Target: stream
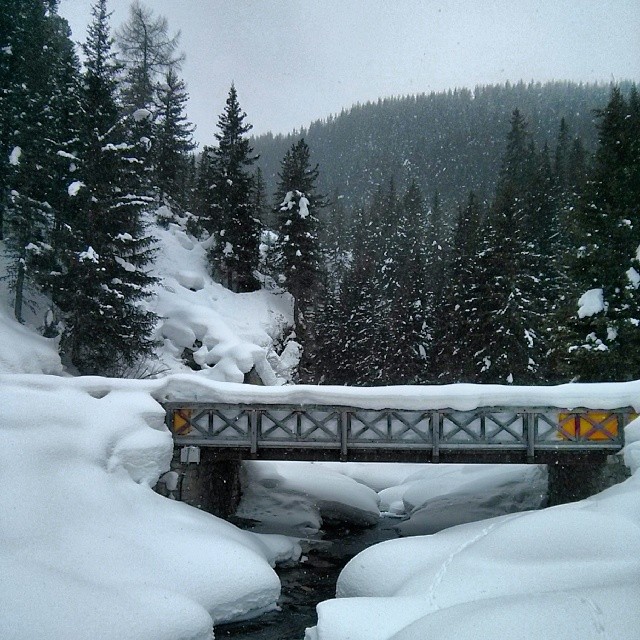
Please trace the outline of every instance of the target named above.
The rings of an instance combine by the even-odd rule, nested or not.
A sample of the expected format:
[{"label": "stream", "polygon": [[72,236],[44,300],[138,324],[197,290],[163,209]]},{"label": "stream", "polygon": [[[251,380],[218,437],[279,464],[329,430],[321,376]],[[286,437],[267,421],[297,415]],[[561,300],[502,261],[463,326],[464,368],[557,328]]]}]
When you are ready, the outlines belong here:
[{"label": "stream", "polygon": [[394,527],[398,522],[396,518],[384,517],[373,527],[364,529],[342,526],[328,528],[316,536],[316,541],[303,548],[305,561],[294,565],[277,567],[276,571],[281,579],[282,591],[278,604],[280,609],[251,620],[218,626],[214,629],[216,639],[231,638],[238,640],[303,640],[305,628],[316,625],[316,604],[335,596],[336,582],[340,572],[349,560],[362,550],[379,542],[400,537]]}]

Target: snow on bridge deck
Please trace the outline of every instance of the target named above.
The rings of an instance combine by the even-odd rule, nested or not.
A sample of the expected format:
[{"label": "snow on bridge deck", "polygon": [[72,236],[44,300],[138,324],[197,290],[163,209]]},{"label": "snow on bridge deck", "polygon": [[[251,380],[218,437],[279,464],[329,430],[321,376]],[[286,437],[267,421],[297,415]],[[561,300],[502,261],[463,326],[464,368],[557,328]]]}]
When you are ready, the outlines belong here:
[{"label": "snow on bridge deck", "polygon": [[178,446],[202,446],[215,450],[220,457],[279,459],[462,462],[578,462],[602,460],[624,446],[624,426],[633,418],[640,398],[640,383],[574,384],[544,387],[522,387],[491,385],[416,386],[360,388],[305,386],[259,387],[221,383],[203,383],[201,377],[197,384],[184,392],[184,401],[174,383],[166,396],[167,423]]}]

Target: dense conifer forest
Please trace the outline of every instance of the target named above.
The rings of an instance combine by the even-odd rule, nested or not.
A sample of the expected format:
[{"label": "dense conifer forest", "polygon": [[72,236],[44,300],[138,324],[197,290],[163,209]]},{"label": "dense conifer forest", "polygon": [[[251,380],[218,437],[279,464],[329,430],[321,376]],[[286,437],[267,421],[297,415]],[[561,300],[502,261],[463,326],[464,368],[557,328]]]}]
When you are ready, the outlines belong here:
[{"label": "dense conifer forest", "polygon": [[299,344],[298,383],[389,384],[461,382],[536,383],[575,380],[623,380],[640,378],[640,104],[636,86],[522,83],[388,99],[352,108],[290,135],[250,138],[251,118],[241,108],[241,91],[232,85],[225,105],[211,105],[220,115],[214,145],[195,151],[192,126],[184,115],[189,96],[180,75],[179,40],[164,20],[139,2],[133,2],[128,22],[113,33],[107,0],[95,1],[81,65],[55,0],[9,0],[0,22],[0,228],[18,322],[30,290],[51,301],[42,332],[58,336],[65,360],[82,373],[123,375],[142,358],[153,357],[155,315],[144,306],[157,282],[148,274],[155,258],[153,227],[181,219],[194,237],[207,243],[210,274],[236,293],[266,288],[277,295],[292,295],[292,326],[281,342]]},{"label": "dense conifer forest", "polygon": [[[398,188],[407,188],[414,179],[428,199],[437,191],[446,205],[463,201],[470,190],[481,200],[491,198],[494,192],[512,112],[517,107],[527,119],[533,142],[539,147],[555,144],[561,119],[565,120],[570,135],[580,139],[587,153],[594,152],[597,141],[595,110],[604,107],[608,100],[611,87],[607,84],[579,84],[568,82],[508,84],[394,98],[381,99],[376,102],[353,106],[339,114],[313,123],[306,129],[286,135],[266,135],[255,138],[253,143],[269,194],[274,191],[281,158],[294,141],[304,137],[311,149],[311,160],[323,167],[317,186],[328,195],[337,191],[349,204],[358,205],[368,202],[378,187],[393,177]],[[627,91],[630,86],[623,84],[621,88]]]}]

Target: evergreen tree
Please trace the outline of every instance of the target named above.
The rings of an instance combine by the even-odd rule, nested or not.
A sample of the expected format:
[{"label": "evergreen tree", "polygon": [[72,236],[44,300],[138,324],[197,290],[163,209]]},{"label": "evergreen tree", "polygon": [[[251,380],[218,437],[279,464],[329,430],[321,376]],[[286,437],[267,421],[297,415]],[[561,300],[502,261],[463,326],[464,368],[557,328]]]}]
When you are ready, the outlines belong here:
[{"label": "evergreen tree", "polygon": [[452,259],[446,275],[446,282],[436,318],[433,345],[431,351],[431,369],[437,381],[449,383],[474,380],[473,354],[479,347],[474,338],[479,332],[479,311],[482,277],[479,265],[480,244],[483,213],[481,204],[474,193],[470,192],[466,205],[460,208],[457,224],[455,228],[452,251]]},{"label": "evergreen tree", "polygon": [[246,114],[241,110],[234,85],[232,85],[226,102],[226,106],[218,121],[219,131],[215,134],[219,145],[212,150],[208,199],[209,207],[209,218],[206,222],[207,229],[215,238],[215,245],[208,255],[211,263],[229,289],[237,291],[251,291],[258,286],[254,273],[258,265],[260,224],[252,204],[253,178],[249,169],[256,159],[252,155],[252,149],[246,135],[252,127],[245,122]]},{"label": "evergreen tree", "polygon": [[188,121],[184,111],[188,97],[185,84],[171,68],[167,73],[162,84],[158,88],[158,103],[157,120],[155,126],[155,143],[153,148],[154,172],[155,184],[159,191],[161,201],[168,197],[182,207],[186,206],[188,198],[184,190],[184,176],[189,170],[189,154],[196,146],[193,140],[194,127]]},{"label": "evergreen tree", "polygon": [[152,256],[152,239],[145,236],[141,212],[152,200],[141,187],[145,167],[139,157],[147,152],[148,140],[130,139],[137,126],[121,116],[117,99],[117,66],[112,50],[106,0],[97,0],[92,9],[93,18],[84,47],[86,61],[82,97],[83,109],[77,180],[70,192],[75,201],[76,217],[72,244],[68,248],[55,300],[65,315],[66,329],[63,341],[64,351],[82,373],[98,373],[119,374],[139,358],[150,353],[152,346],[150,335],[156,320],[154,315],[144,310],[140,302],[149,296],[148,288],[154,280],[146,272]]},{"label": "evergreen tree", "polygon": [[532,239],[532,231],[535,225],[530,199],[532,184],[535,174],[535,158],[524,118],[517,108],[513,113],[500,180],[495,200],[489,213],[478,263],[478,315],[479,323],[470,354],[474,361],[476,382],[513,383],[525,384],[535,381],[544,351],[540,329],[542,312],[539,303],[543,293],[540,280],[542,260]]},{"label": "evergreen tree", "polygon": [[391,180],[386,190],[379,188],[369,208],[358,211],[354,220],[351,259],[340,287],[339,303],[330,297],[333,317],[323,314],[322,329],[318,332],[320,337],[335,340],[334,344],[321,347],[324,355],[333,347],[334,355],[339,361],[331,368],[330,359],[325,356],[323,362],[323,371],[328,382],[340,384],[387,384],[391,374],[389,367],[394,351],[389,332],[393,286],[392,281],[394,254],[391,240],[398,203],[394,184]]},{"label": "evergreen tree", "polygon": [[321,256],[318,241],[318,210],[324,203],[316,193],[315,183],[318,176],[318,166],[310,167],[310,149],[302,139],[288,150],[283,159],[279,176],[278,190],[275,195],[277,206],[279,241],[278,240],[279,265],[287,290],[295,297],[294,312],[295,325],[299,324],[301,311],[306,308],[315,295],[321,267]]},{"label": "evergreen tree", "polygon": [[323,199],[317,195],[315,185],[318,175],[318,166],[311,167],[309,146],[301,139],[288,150],[282,161],[278,187],[275,197],[278,207],[277,268],[282,277],[282,282],[294,299],[294,328],[297,339],[304,349],[299,371],[304,379],[310,375],[311,362],[315,351],[315,316],[319,301],[324,297],[321,293],[322,256],[318,239],[318,211],[324,204]]},{"label": "evergreen tree", "polygon": [[1,49],[8,64],[0,65],[7,74],[2,74],[3,90],[1,94],[0,136],[4,162],[0,162],[0,210],[7,215],[0,215],[0,226],[6,226],[7,248],[12,258],[9,269],[15,293],[15,315],[21,321],[24,291],[27,284],[44,286],[53,267],[53,255],[57,234],[64,221],[64,207],[68,197],[67,190],[74,168],[72,148],[76,132],[78,62],[73,50],[68,24],[55,13],[56,3],[28,0],[15,7],[14,19],[2,27],[3,41],[8,44]]},{"label": "evergreen tree", "polygon": [[571,275],[576,285],[575,293],[570,299],[566,322],[561,339],[565,375],[585,381],[608,381],[637,379],[640,375],[640,302],[638,291],[640,284],[640,223],[638,166],[640,162],[640,133],[636,92],[632,91],[628,102],[618,87],[612,90],[609,104],[599,112],[599,144],[591,177],[575,217],[576,243]]},{"label": "evergreen tree", "polygon": [[377,215],[382,204],[381,192],[369,210],[359,209],[354,222],[354,234],[352,248],[352,258],[341,287],[339,303],[333,306],[332,330],[326,331],[324,322],[321,334],[330,343],[325,346],[325,351],[332,349],[333,361],[325,359],[324,370],[327,381],[332,383],[358,385],[371,384],[380,379],[380,366],[379,337],[382,333],[380,283],[379,275],[380,255],[379,241],[380,221]]},{"label": "evergreen tree", "polygon": [[424,205],[422,195],[416,183],[412,182],[406,194],[398,204],[396,220],[390,240],[388,258],[385,262],[384,292],[389,301],[389,311],[387,315],[386,347],[387,355],[384,365],[385,372],[384,377],[385,384],[408,384],[427,380],[427,357],[431,335],[431,308],[427,283],[427,267],[425,246]]}]

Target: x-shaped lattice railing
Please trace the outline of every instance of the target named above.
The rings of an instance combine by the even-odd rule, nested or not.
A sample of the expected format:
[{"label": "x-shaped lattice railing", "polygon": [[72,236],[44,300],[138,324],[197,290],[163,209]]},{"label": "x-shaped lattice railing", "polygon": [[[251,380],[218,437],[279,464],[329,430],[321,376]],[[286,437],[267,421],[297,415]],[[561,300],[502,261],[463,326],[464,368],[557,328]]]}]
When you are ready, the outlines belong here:
[{"label": "x-shaped lattice railing", "polygon": [[531,459],[537,450],[617,450],[623,446],[623,427],[634,414],[627,408],[605,411],[578,409],[567,411],[550,408],[524,408],[484,407],[473,411],[385,409],[379,410],[323,405],[306,406],[274,405],[187,404],[171,403],[167,405],[167,424],[180,444],[196,443],[200,445],[249,447],[253,454],[261,448],[275,447],[336,448],[345,456],[349,448],[368,449],[421,449],[432,452],[432,459],[437,460],[440,451],[451,450],[492,449],[525,451]]}]

